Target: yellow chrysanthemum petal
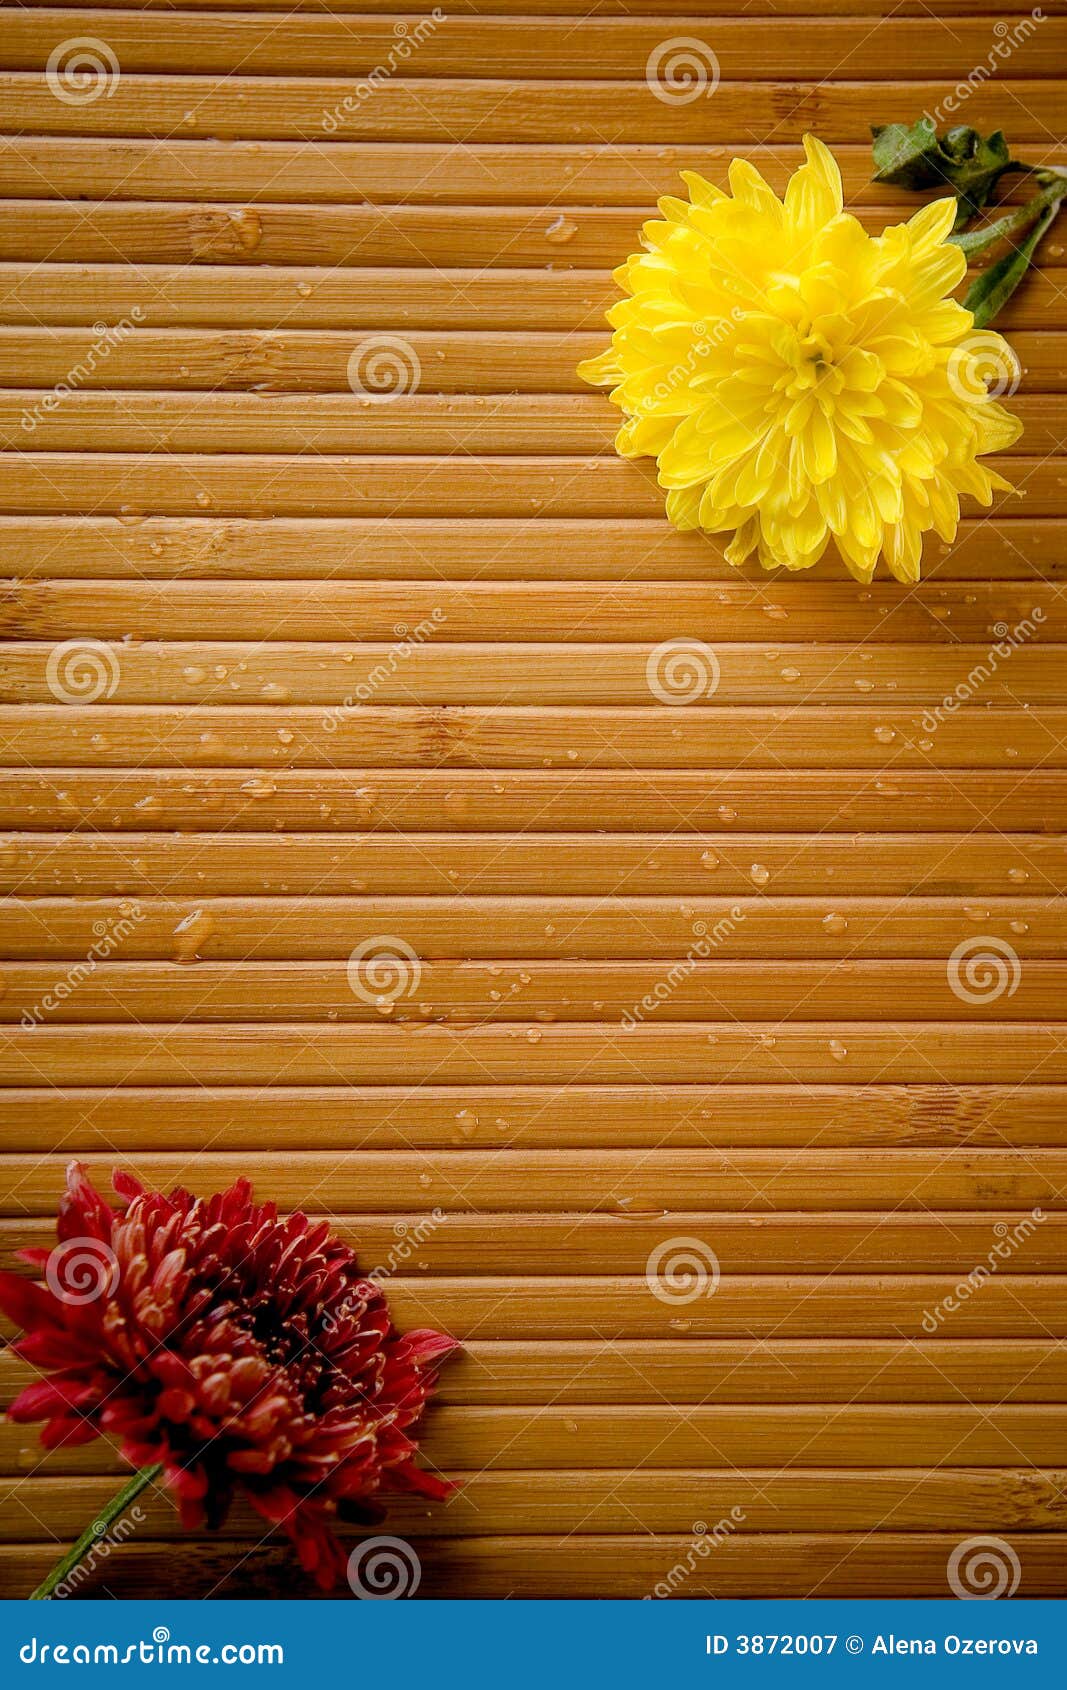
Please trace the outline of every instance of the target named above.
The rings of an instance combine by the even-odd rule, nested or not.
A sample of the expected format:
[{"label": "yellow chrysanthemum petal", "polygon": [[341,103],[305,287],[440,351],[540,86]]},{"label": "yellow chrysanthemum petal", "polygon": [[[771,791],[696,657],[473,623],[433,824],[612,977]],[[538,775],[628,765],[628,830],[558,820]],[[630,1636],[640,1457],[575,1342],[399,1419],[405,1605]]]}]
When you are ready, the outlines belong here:
[{"label": "yellow chrysanthemum petal", "polygon": [[988,331],[974,332],[971,314],[950,297],[966,269],[959,248],[949,242],[956,201],[943,198],[875,238],[842,209],[841,173],[824,144],[806,136],[805,160],[780,200],[750,163],[734,160],[729,172],[732,197],[691,171],[682,176],[690,198],[667,197],[642,232],[644,248],[614,272],[624,297],[609,313],[614,332],[608,350],[578,367],[583,380],[606,387],[625,417],[615,444],[621,455],[656,457],[670,520],[682,529],[735,530],[725,556],[737,565],[755,554],[764,566],[802,569],[815,562],[833,538],[849,572],[867,582],[881,555],[898,580],[917,579],[924,533],[932,529],[949,541],[956,533],[961,493],[986,503],[1008,484],[978,459],[1015,443],[1021,426],[989,393],[1015,387],[1019,368],[1006,342]]}]

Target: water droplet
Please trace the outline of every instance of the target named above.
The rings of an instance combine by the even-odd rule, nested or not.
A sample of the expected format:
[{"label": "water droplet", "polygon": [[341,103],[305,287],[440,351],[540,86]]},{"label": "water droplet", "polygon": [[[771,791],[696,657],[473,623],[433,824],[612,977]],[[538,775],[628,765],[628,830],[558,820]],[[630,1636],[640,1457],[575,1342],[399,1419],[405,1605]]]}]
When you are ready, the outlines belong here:
[{"label": "water droplet", "polygon": [[753,863],[749,870],[750,878],[755,885],[761,887],[766,885],[770,878],[770,871],[765,865],[758,863]]},{"label": "water droplet", "polygon": [[712,871],[716,869],[720,866],[720,859],[712,850],[706,850],[701,854],[700,861],[701,865],[705,870]]},{"label": "water droplet", "polygon": [[1029,874],[1027,870],[1019,867],[1013,867],[1008,869],[1008,879],[1015,883],[1020,884],[1026,882],[1029,878]]},{"label": "water droplet", "polygon": [[478,1118],[475,1112],[469,1109],[462,1109],[455,1115],[456,1122],[463,1136],[468,1137],[472,1135],[478,1126]]},{"label": "water droplet", "polygon": [[823,919],[821,925],[828,934],[837,935],[843,934],[847,929],[848,925],[847,918],[838,912],[830,912]]},{"label": "water droplet", "polygon": [[191,912],[176,924],[173,934],[175,945],[174,956],[176,961],[183,963],[195,961],[201,950],[215,930],[215,924],[211,916],[201,908]]},{"label": "water droplet", "polygon": [[782,679],[788,682],[794,682],[800,679],[800,670],[794,666],[786,666],[781,669],[780,673]]},{"label": "water droplet", "polygon": [[842,1062],[847,1059],[848,1053],[846,1046],[839,1040],[834,1039],[829,1042],[828,1047],[831,1055],[835,1061]]},{"label": "water droplet", "polygon": [[260,215],[250,208],[246,208],[235,214],[229,213],[229,219],[241,247],[247,251],[253,250],[259,245],[262,235],[262,225]]},{"label": "water droplet", "polygon": [[737,819],[737,811],[728,805],[720,805],[717,810],[717,814],[720,820],[724,822],[731,822]]},{"label": "water droplet", "polygon": [[198,665],[190,665],[183,668],[182,677],[188,684],[197,685],[206,680],[207,676],[206,670]]},{"label": "water droplet", "polygon": [[896,737],[896,731],[891,727],[884,725],[878,725],[873,730],[874,736],[880,743],[887,744],[891,743]]},{"label": "water droplet", "polygon": [[578,224],[571,219],[560,214],[548,226],[545,231],[545,239],[554,244],[564,244],[572,240],[578,229]]}]

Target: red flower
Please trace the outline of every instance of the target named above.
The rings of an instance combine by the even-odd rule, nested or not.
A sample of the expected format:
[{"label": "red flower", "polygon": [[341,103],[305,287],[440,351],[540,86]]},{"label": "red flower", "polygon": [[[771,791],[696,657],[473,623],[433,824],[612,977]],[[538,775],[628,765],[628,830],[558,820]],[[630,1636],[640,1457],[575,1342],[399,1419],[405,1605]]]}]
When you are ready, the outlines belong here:
[{"label": "red flower", "polygon": [[452,1339],[435,1331],[395,1332],[381,1287],[361,1275],[352,1249],[300,1213],[280,1221],[274,1205],[255,1205],[246,1180],[203,1201],[180,1189],[169,1195],[146,1191],[129,1175],[116,1171],[113,1187],[129,1206],[117,1213],[94,1188],[81,1164],[71,1163],[57,1221],[58,1246],[24,1252],[24,1258],[45,1269],[45,1287],[13,1273],[0,1273],[0,1307],[26,1330],[14,1351],[51,1376],[26,1388],[8,1411],[14,1421],[46,1420],[41,1439],[48,1448],[109,1435],[137,1468],[161,1461],[187,1527],[220,1525],[236,1490],[243,1492],[261,1515],[290,1535],[305,1569],[326,1589],[345,1568],[345,1555],[329,1526],[332,1518],[379,1519],[373,1500],[382,1489],[408,1490],[438,1499],[452,1487],[415,1466],[416,1445],[411,1436],[432,1388],[437,1364],[455,1347]]}]

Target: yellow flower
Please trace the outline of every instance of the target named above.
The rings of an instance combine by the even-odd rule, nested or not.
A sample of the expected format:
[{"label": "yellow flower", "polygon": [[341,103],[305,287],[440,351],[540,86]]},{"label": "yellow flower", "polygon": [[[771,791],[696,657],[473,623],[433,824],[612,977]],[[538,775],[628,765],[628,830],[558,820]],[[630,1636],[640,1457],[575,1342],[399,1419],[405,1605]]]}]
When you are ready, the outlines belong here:
[{"label": "yellow flower", "polygon": [[868,582],[881,552],[898,580],[918,579],[923,533],[932,528],[947,542],[955,537],[961,492],[989,505],[994,488],[1010,489],[1006,480],[977,461],[979,455],[1011,446],[1022,429],[986,388],[985,369],[1001,370],[1003,387],[1018,366],[1005,340],[989,331],[973,334],[971,313],[947,297],[965,275],[966,259],[948,242],[956,201],[942,199],[874,238],[842,207],[840,173],[826,146],[806,136],[807,162],[793,176],[781,202],[750,163],[735,159],[729,170],[732,198],[693,173],[683,173],[691,198],[661,200],[663,220],[645,224],[644,250],[615,272],[628,297],[608,311],[614,334],[608,351],[578,367],[586,381],[614,387],[611,398],[627,416],[615,442],[622,456],[656,456],[670,520],[680,529],[736,530],[725,554],[736,565],[756,552],[764,567],[804,568],[816,563],[832,538],[853,576]]}]

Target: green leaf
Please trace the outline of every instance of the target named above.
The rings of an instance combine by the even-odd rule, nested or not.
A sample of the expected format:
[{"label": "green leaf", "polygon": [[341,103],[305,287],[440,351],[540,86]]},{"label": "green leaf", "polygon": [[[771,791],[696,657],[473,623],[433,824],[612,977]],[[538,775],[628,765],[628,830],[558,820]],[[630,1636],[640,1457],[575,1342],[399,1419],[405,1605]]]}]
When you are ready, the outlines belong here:
[{"label": "green leaf", "polygon": [[980,329],[988,326],[1019,285],[1027,271],[1037,246],[1058,213],[1059,201],[1047,205],[1023,244],[1009,252],[977,277],[963,300],[963,306],[974,314],[974,327]]},{"label": "green leaf", "polygon": [[914,190],[948,188],[959,200],[956,222],[957,229],[989,202],[1002,175],[1007,171],[1025,168],[1012,158],[1003,133],[998,130],[985,137],[973,128],[958,125],[939,136],[932,121],[924,117],[913,125],[895,124],[872,127],[875,180]]}]

